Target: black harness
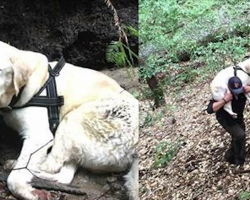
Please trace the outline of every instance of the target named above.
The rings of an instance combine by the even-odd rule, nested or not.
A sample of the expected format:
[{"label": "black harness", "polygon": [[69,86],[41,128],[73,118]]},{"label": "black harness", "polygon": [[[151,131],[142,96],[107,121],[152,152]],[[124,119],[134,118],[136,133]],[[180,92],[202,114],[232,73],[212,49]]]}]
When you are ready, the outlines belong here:
[{"label": "black harness", "polygon": [[[65,61],[63,57],[58,61],[58,62],[54,68],[52,69],[50,65],[48,66],[49,76],[48,80],[46,82],[43,86],[38,92],[32,99],[24,105],[19,107],[14,107],[14,106],[20,98],[22,94],[24,87],[20,89],[20,91],[18,95],[13,97],[9,106],[0,109],[0,111],[4,112],[8,112],[12,110],[13,109],[18,109],[27,107],[32,106],[47,107],[50,127],[51,132],[54,134],[59,124],[59,107],[63,105],[64,105],[64,100],[63,96],[58,96],[57,93],[55,77],[59,75],[59,73],[65,64]],[[48,96],[39,96],[44,90],[45,88]]]},{"label": "black harness", "polygon": [[247,74],[249,77],[250,75],[249,73],[248,73],[240,67],[237,65],[233,67],[234,71],[234,76],[238,77],[237,76],[237,71],[240,70]]}]

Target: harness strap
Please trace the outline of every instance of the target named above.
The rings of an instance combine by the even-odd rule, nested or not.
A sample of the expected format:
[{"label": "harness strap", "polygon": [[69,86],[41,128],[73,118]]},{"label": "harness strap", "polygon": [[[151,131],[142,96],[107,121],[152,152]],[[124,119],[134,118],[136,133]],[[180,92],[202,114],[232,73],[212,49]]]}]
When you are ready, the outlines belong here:
[{"label": "harness strap", "polygon": [[[50,130],[53,132],[51,133],[55,133],[56,130],[59,124],[59,105],[54,106],[48,105],[47,106],[48,110],[48,114],[49,118]],[[58,101],[60,101],[59,103],[63,105],[64,101],[63,103],[63,97],[61,96],[57,96],[57,90],[56,86],[55,77],[53,74],[53,71],[52,71],[50,66],[49,65],[50,71],[50,76],[54,78],[51,78],[50,84],[47,85],[46,89],[48,98],[54,98]],[[59,70],[57,73],[57,70],[55,74],[58,76],[59,74]],[[61,97],[62,99],[62,100],[58,98],[59,97]],[[61,66],[59,62],[58,66]],[[63,63],[62,67],[64,65]]]},{"label": "harness strap", "polygon": [[49,66],[49,73],[50,75],[48,79],[41,89],[38,92],[35,96],[39,96],[42,92],[47,86],[53,78],[59,75],[59,73],[65,64],[65,60],[62,56],[54,68],[52,69],[50,65]]},{"label": "harness strap", "polygon": [[[20,91],[17,97],[13,97],[9,106],[0,109],[1,111],[6,112],[10,111],[13,109],[18,109],[28,107],[30,106],[47,107],[50,127],[51,132],[54,134],[59,124],[59,107],[63,105],[64,105],[64,97],[62,96],[58,96],[57,93],[55,77],[58,76],[61,70],[65,64],[65,61],[63,57],[58,61],[58,62],[54,68],[52,69],[50,65],[49,65],[48,69],[49,73],[50,74],[48,79],[41,89],[38,92],[32,99],[24,105],[19,107],[14,107],[14,106],[20,98],[24,87],[20,89]],[[39,96],[43,91],[46,87],[47,96]]]},{"label": "harness strap", "polygon": [[13,109],[16,109],[32,106],[44,107],[49,106],[62,106],[64,104],[64,100],[63,96],[54,97],[42,96],[36,97],[36,96],[34,97],[28,102],[29,103],[19,107],[13,107]]},{"label": "harness strap", "polygon": [[250,75],[249,73],[248,73],[239,66],[237,65],[233,67],[234,69],[234,76],[237,76],[237,70],[240,70],[247,74],[249,77]]}]

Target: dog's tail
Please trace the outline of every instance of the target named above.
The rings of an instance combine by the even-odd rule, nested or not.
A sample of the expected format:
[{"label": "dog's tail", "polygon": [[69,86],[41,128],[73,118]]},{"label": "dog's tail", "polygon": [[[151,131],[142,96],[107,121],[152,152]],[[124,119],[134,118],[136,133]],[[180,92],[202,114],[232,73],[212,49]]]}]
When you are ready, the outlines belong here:
[{"label": "dog's tail", "polygon": [[128,172],[124,177],[126,181],[125,185],[128,191],[129,200],[139,200],[139,165],[139,160],[138,155],[134,155],[133,157],[133,161],[131,166]]}]

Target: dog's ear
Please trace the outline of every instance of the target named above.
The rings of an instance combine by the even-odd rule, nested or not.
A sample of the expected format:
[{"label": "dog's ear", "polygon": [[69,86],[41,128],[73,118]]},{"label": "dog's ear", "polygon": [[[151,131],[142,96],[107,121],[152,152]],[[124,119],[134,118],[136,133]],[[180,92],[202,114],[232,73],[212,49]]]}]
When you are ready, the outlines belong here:
[{"label": "dog's ear", "polygon": [[39,53],[28,51],[19,50],[9,58],[12,64],[13,70],[13,82],[16,94],[16,96],[19,92],[19,89],[23,87],[25,85],[29,88],[30,92],[30,94],[34,95],[35,93],[39,91],[40,87],[45,83],[46,79],[48,76],[48,62],[47,57]]},{"label": "dog's ear", "polygon": [[8,66],[10,67],[6,67],[5,69],[1,70],[2,72],[3,75],[4,73],[4,85],[7,87],[11,86],[12,84],[13,86],[13,70],[12,66]]},{"label": "dog's ear", "polygon": [[18,95],[19,91],[19,89],[23,86],[24,86],[28,79],[30,72],[29,67],[28,67],[26,62],[23,60],[17,57],[11,57],[10,60],[12,64],[13,76],[13,82],[16,95]]}]

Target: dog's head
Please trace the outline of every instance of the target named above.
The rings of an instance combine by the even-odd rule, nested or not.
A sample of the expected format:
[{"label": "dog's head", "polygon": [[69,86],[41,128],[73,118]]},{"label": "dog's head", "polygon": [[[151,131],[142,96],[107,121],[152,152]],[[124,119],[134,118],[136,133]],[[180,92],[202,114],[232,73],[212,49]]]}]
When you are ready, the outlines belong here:
[{"label": "dog's head", "polygon": [[8,106],[13,96],[18,94],[21,87],[24,86],[28,79],[29,73],[29,71],[25,64],[20,60],[19,60],[14,57],[5,56],[5,58],[3,58],[3,53],[0,57],[0,108]]},{"label": "dog's head", "polygon": [[27,51],[20,50],[5,43],[0,42],[0,108],[8,106],[13,96],[18,94],[21,88],[25,85],[25,94],[23,98],[21,103],[25,103],[36,94],[47,79],[48,75],[48,62],[47,58],[43,55],[35,52]]}]

